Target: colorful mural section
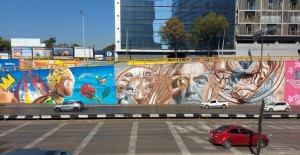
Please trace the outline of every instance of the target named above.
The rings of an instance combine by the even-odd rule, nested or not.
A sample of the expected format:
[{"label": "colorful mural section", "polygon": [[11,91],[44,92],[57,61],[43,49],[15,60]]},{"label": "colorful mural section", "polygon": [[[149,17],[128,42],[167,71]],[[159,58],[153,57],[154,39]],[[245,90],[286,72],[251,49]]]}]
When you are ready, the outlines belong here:
[{"label": "colorful mural section", "polygon": [[63,67],[59,67],[51,69],[29,70],[24,71],[18,70],[14,71],[0,72],[0,76],[1,80],[0,85],[0,103],[14,103],[37,104],[60,104],[67,100],[80,100],[87,104],[112,104],[116,103],[115,94],[114,66],[100,66],[98,67],[77,67],[71,68]]},{"label": "colorful mural section", "polygon": [[284,92],[285,90],[285,95],[284,100],[289,103],[292,104],[296,105],[300,105],[300,61],[286,61],[285,64],[285,87]]},{"label": "colorful mural section", "polygon": [[267,103],[281,101],[284,99],[284,61],[231,61],[229,62],[199,62],[179,64],[150,65],[130,66],[115,66],[116,82],[117,103],[120,104],[198,104],[214,99],[226,101],[232,104],[259,104],[263,98]]}]

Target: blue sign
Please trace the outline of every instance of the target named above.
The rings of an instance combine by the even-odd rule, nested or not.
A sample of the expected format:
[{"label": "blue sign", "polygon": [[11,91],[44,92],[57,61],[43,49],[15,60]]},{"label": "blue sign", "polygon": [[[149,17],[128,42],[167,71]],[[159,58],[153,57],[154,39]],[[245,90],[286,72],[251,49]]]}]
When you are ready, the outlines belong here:
[{"label": "blue sign", "polygon": [[0,69],[4,71],[10,71],[15,69],[15,67],[19,67],[19,59],[0,59]]}]

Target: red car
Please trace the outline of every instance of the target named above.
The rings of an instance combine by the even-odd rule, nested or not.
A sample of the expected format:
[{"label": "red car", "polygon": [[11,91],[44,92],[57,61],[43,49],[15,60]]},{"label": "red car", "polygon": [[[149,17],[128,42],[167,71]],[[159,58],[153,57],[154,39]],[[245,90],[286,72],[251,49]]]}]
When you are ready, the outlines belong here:
[{"label": "red car", "polygon": [[[228,149],[229,148],[233,145],[238,145],[242,146],[242,145],[246,146],[250,146],[257,145],[258,135],[258,133],[250,130],[244,127],[236,125],[225,125],[216,129],[210,130],[209,139],[210,142],[216,145],[222,145],[223,147]],[[269,140],[267,136],[264,134],[262,134],[262,139],[261,146],[262,148],[267,146],[269,144]]]}]

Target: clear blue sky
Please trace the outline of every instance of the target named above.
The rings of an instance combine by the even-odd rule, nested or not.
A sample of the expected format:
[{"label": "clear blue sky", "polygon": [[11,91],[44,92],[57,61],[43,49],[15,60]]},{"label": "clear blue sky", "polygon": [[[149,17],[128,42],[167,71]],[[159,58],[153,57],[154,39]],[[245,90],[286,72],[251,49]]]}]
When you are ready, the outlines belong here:
[{"label": "clear blue sky", "polygon": [[80,10],[84,13],[85,25],[85,40],[86,46],[91,46],[95,45],[95,49],[102,49],[108,45],[114,44],[114,0],[0,0],[0,36],[6,39],[10,40],[10,38],[40,38],[42,41],[51,37],[56,37],[57,43],[77,43],[83,46],[82,37],[82,20]]}]

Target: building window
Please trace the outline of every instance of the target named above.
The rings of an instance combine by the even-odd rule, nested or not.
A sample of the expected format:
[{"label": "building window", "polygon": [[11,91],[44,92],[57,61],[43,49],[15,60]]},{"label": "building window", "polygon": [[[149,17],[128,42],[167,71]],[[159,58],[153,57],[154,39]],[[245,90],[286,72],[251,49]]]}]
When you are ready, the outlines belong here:
[{"label": "building window", "polygon": [[246,33],[247,35],[251,35],[252,33],[252,29],[251,24],[246,24]]},{"label": "building window", "polygon": [[296,9],[297,4],[297,0],[290,0],[291,9],[294,10]]},{"label": "building window", "polygon": [[[269,29],[273,28],[277,26],[276,24],[267,24],[267,29]],[[277,34],[277,30],[273,30],[275,31],[271,31],[266,34],[267,35],[276,35]]]},{"label": "building window", "polygon": [[255,8],[255,0],[247,0],[247,9],[250,10],[254,10]]},{"label": "building window", "polygon": [[294,24],[290,25],[289,26],[289,30],[288,28],[289,32],[288,30],[288,35],[297,35],[298,27],[298,25]]},{"label": "building window", "polygon": [[245,14],[245,21],[248,22],[254,22],[255,20],[255,12],[253,11],[246,11]]}]

